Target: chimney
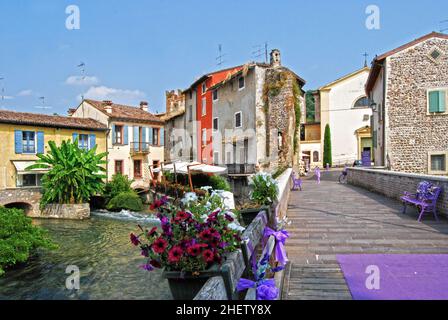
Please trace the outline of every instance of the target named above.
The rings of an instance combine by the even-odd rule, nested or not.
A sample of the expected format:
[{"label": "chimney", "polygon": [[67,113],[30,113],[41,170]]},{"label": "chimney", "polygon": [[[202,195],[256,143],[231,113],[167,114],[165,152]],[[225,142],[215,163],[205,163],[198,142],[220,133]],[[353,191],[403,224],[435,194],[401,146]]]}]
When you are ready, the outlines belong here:
[{"label": "chimney", "polygon": [[106,112],[111,114],[112,112],[112,101],[108,100],[103,100],[103,104],[106,111]]},{"label": "chimney", "polygon": [[281,55],[279,50],[277,49],[273,49],[270,54],[270,63],[272,67],[280,67],[281,65]]},{"label": "chimney", "polygon": [[141,101],[140,104],[140,109],[146,112],[148,112],[148,102],[144,101]]}]

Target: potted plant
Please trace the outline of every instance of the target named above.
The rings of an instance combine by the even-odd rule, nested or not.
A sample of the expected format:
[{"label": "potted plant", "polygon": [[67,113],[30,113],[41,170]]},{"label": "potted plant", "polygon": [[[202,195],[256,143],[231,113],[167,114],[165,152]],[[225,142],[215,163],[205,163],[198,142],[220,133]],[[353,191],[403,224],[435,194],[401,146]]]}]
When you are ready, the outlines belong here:
[{"label": "potted plant", "polygon": [[270,217],[273,204],[277,201],[279,190],[277,181],[271,175],[267,173],[261,172],[253,176],[249,184],[252,189],[250,195],[251,202],[242,207],[240,211],[243,220],[246,225],[249,225],[258,214],[260,211],[265,210]]},{"label": "potted plant", "polygon": [[163,275],[168,281],[171,292],[175,300],[192,300],[201,288],[210,277],[220,274],[220,266],[225,259],[226,255],[239,249],[241,244],[241,232],[245,229],[240,226],[234,213],[225,209],[219,196],[208,190],[204,197],[199,197],[194,193],[186,193],[179,206],[171,204],[166,196],[158,199],[152,204],[151,208],[157,210],[157,215],[161,224],[161,228],[155,227],[150,230],[140,227],[140,235],[131,234],[131,242],[141,250],[141,254],[146,258],[146,263],[140,267],[149,271],[159,268],[163,269]]}]

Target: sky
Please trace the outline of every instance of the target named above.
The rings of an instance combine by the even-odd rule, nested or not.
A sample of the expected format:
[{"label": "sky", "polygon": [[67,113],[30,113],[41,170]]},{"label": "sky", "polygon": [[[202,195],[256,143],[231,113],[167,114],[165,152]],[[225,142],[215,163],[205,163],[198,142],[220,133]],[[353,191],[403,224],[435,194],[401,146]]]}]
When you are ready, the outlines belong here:
[{"label": "sky", "polygon": [[[315,0],[311,1],[289,0],[220,0],[132,0],[0,0],[0,80],[0,109],[65,115],[68,108],[77,106],[83,97],[134,105],[143,100],[148,101],[152,112],[163,112],[165,108],[165,90],[185,89],[197,78],[207,72],[252,61],[263,61],[265,56],[257,57],[252,53],[267,41],[269,50],[276,48],[281,51],[283,65],[291,69],[307,81],[305,89],[315,89],[362,67],[364,63],[363,53],[368,53],[369,64],[373,57],[430,32],[448,28],[448,23],[439,23],[448,19],[448,1],[434,0],[417,1],[413,0]],[[371,4],[379,8],[379,29],[366,28],[366,21],[372,14],[366,10]],[[79,8],[79,29],[67,29],[66,20],[73,22],[71,12],[66,13],[66,8],[72,4]],[[219,44],[222,49],[224,63],[219,67],[216,60]],[[84,71],[78,66],[85,63]]]}]

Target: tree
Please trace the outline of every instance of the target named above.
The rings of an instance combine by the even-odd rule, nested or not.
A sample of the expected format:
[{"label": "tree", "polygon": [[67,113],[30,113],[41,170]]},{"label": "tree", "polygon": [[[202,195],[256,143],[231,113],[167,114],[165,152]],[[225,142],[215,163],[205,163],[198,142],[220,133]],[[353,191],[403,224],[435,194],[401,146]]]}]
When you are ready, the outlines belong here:
[{"label": "tree", "polygon": [[73,143],[69,141],[63,141],[60,147],[56,146],[55,142],[49,141],[50,152],[47,154],[38,154],[39,160],[33,165],[27,168],[27,170],[38,169],[50,169],[42,178],[43,195],[41,201],[41,208],[50,203],[69,204],[79,204],[88,202],[90,197],[103,191],[104,185],[103,179],[106,179],[105,169],[102,165],[107,164],[103,159],[107,153],[96,154],[97,146],[87,151],[79,148],[77,139]]},{"label": "tree", "polygon": [[315,121],[315,100],[314,96],[313,91],[307,91],[305,95],[306,105],[306,121],[312,123],[316,122]]},{"label": "tree", "polygon": [[332,164],[332,152],[331,137],[330,126],[327,124],[325,128],[324,139],[324,148],[323,161],[323,165],[325,168],[326,164],[329,164],[331,168]]}]

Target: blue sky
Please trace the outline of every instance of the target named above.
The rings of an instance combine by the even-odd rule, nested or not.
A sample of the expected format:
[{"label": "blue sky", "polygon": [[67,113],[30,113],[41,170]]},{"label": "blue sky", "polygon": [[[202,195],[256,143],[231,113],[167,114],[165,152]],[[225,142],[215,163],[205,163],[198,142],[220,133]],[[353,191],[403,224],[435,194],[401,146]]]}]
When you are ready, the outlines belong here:
[{"label": "blue sky", "polygon": [[[254,46],[268,41],[270,49],[277,48],[281,50],[284,65],[292,69],[307,81],[306,89],[313,89],[338,78],[363,66],[363,52],[370,53],[369,62],[375,54],[380,54],[432,31],[438,31],[443,26],[438,22],[448,19],[448,1],[432,0],[419,1],[411,0],[342,0],[338,1],[248,0],[243,1],[229,0],[168,0],[134,1],[112,0],[48,0],[44,1],[26,0],[0,0],[0,79],[0,88],[5,87],[4,100],[0,100],[0,108],[21,111],[65,114],[67,109],[78,104],[81,94],[98,99],[109,98],[117,102],[135,104],[142,100],[148,100],[152,111],[163,112],[165,90],[185,88],[201,74],[217,69],[215,58],[218,54],[218,45],[222,44],[226,67],[256,60],[253,56]],[[365,27],[366,7],[373,4],[380,8],[381,30],[369,30]],[[65,23],[67,16],[65,10],[68,5],[77,5],[80,10],[80,30],[66,30]],[[76,67],[81,61],[86,64],[86,80],[79,84],[80,68]],[[45,104],[53,109],[39,109],[41,95],[45,97]]]}]

